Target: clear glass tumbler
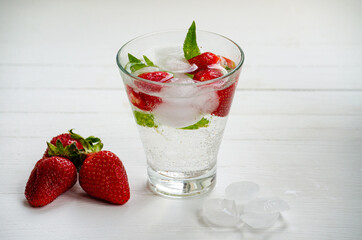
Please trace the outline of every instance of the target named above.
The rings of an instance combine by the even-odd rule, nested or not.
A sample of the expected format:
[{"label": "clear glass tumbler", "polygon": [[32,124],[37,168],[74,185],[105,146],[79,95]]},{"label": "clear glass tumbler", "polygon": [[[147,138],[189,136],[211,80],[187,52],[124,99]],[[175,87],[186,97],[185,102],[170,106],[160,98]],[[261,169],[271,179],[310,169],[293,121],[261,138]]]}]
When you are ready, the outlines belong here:
[{"label": "clear glass tumbler", "polygon": [[[186,31],[170,31],[149,34],[133,39],[122,46],[117,55],[117,62],[140,134],[148,164],[149,187],[158,194],[174,197],[183,197],[196,195],[206,192],[214,187],[216,179],[216,166],[218,152],[230,108],[244,59],[244,54],[240,47],[230,39],[214,33],[203,31],[197,31],[197,36],[200,49],[204,52],[209,51],[233,60],[235,64],[235,68],[222,77],[202,82],[172,82],[164,83],[151,81],[132,75],[127,68],[128,60],[128,53],[138,56],[146,55],[150,59],[154,58],[156,53],[151,50],[159,47],[178,46],[182,47],[186,33]],[[176,78],[178,73],[171,73]]]}]

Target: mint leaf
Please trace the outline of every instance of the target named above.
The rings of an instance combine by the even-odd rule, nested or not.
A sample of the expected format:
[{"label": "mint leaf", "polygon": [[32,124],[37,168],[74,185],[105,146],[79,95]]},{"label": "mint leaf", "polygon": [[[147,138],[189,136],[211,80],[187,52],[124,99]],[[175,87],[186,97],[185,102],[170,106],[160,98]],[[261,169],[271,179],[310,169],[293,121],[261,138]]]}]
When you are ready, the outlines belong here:
[{"label": "mint leaf", "polygon": [[189,73],[185,73],[185,75],[191,78],[192,80],[194,76],[194,75]]},{"label": "mint leaf", "polygon": [[147,66],[151,66],[154,67],[155,66],[154,63],[145,56],[143,54],[143,57],[147,65]]},{"label": "mint leaf", "polygon": [[201,120],[194,124],[180,129],[189,130],[195,130],[203,127],[207,127],[209,126],[209,122],[211,121],[207,120],[209,119],[203,118]]},{"label": "mint leaf", "polygon": [[140,59],[139,59],[132,55],[133,54],[128,53],[128,55],[129,63],[126,65],[129,65],[129,68],[131,71],[133,73],[145,67],[157,67],[152,61],[145,56],[143,56],[145,63]]},{"label": "mint leaf", "polygon": [[183,49],[185,58],[188,60],[196,56],[201,54],[200,50],[197,44],[196,35],[196,28],[195,21],[193,21],[193,22],[189,29],[186,37],[184,42]]},{"label": "mint leaf", "polygon": [[148,66],[142,63],[138,63],[136,64],[131,64],[130,69],[132,73],[137,71],[145,67],[146,67]]},{"label": "mint leaf", "polygon": [[128,58],[130,63],[142,63],[141,60],[140,60],[134,56],[132,54],[128,53]]},{"label": "mint leaf", "polygon": [[141,126],[153,128],[153,127],[156,128],[158,127],[156,123],[154,121],[154,116],[151,114],[144,113],[139,111],[135,111],[133,112],[136,120],[136,123]]}]

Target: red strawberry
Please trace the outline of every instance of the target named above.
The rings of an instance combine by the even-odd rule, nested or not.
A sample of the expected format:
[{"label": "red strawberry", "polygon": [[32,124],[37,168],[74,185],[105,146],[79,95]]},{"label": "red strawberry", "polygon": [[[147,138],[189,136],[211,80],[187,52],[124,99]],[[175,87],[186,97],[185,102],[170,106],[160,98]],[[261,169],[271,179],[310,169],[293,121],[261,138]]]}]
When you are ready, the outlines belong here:
[{"label": "red strawberry", "polygon": [[79,182],[84,191],[90,195],[96,198],[102,199],[115,204],[124,204],[129,200],[130,196],[130,191],[126,172],[124,167],[120,159],[113,153],[109,151],[99,151],[101,152],[92,153],[88,155],[83,164],[79,173]]},{"label": "red strawberry", "polygon": [[237,83],[236,81],[235,83],[234,83],[228,87],[222,90],[217,91],[217,93],[219,100],[219,105],[217,109],[213,112],[211,114],[216,116],[223,117],[227,116],[230,110],[231,105],[235,91],[235,90]]},{"label": "red strawberry", "polygon": [[26,185],[25,192],[25,196],[31,206],[38,207],[45,206],[57,198],[57,197],[70,188],[76,183],[77,176],[77,172],[76,168],[72,162],[65,158],[61,157],[54,156],[49,158],[43,158],[37,162],[32,172]]},{"label": "red strawberry", "polygon": [[64,147],[73,144],[71,143],[75,143],[77,148],[81,150],[81,149],[85,149],[84,148],[80,141],[72,138],[70,134],[71,133],[64,133],[55,137],[54,136],[50,142],[51,144],[56,145],[57,140],[60,140]]},{"label": "red strawberry", "polygon": [[206,81],[210,80],[223,76],[223,74],[220,70],[216,69],[204,69],[196,72],[193,78],[194,80],[201,81]]},{"label": "red strawberry", "polygon": [[[84,148],[80,141],[72,138],[70,134],[71,133],[64,133],[52,138],[50,142],[52,144],[55,146],[56,146],[58,140],[62,143],[64,147],[71,145],[73,143],[75,143],[77,148],[77,149],[81,150],[84,149]],[[48,147],[45,152],[43,156],[44,157],[49,157],[49,147]]]},{"label": "red strawberry", "polygon": [[161,103],[162,103],[162,99],[158,97],[149,95],[139,91],[134,90],[133,88],[127,85],[126,87],[126,91],[128,95],[128,97],[131,103],[136,107],[144,111],[150,111],[154,109],[155,107]]},{"label": "red strawberry", "polygon": [[220,56],[220,64],[225,68],[234,69],[236,66],[235,62],[225,57]]},{"label": "red strawberry", "polygon": [[171,77],[172,79],[172,74],[165,72],[145,72],[147,73],[143,73],[139,75],[138,76],[138,77],[149,80],[157,82],[167,82]]},{"label": "red strawberry", "polygon": [[204,69],[206,68],[210,65],[216,64],[219,62],[220,58],[216,55],[210,52],[205,52],[188,60],[190,64],[194,64],[197,65],[198,69]]},{"label": "red strawberry", "polygon": [[[231,105],[233,98],[236,86],[236,82],[234,83],[228,87],[222,90],[217,91],[217,93],[219,100],[219,105],[216,110],[211,113],[211,114],[216,116],[223,117],[227,116],[230,110]],[[203,69],[205,70],[200,70],[194,75],[193,79],[196,80],[201,81],[205,81],[209,80],[223,76],[223,74],[220,70],[216,69]]]},{"label": "red strawberry", "polygon": [[[140,91],[138,91],[129,86],[126,86],[126,90],[130,101],[133,105],[142,110],[146,111],[150,111],[154,109],[158,104],[162,103],[162,99],[158,97],[150,95]],[[141,73],[138,77],[152,81],[164,83],[165,82],[169,82],[172,77],[172,75],[166,72],[150,72],[146,73]],[[139,81],[135,81],[135,84],[138,88],[147,92],[151,91],[152,92],[158,92],[162,90],[162,86],[157,85],[149,83]]]}]

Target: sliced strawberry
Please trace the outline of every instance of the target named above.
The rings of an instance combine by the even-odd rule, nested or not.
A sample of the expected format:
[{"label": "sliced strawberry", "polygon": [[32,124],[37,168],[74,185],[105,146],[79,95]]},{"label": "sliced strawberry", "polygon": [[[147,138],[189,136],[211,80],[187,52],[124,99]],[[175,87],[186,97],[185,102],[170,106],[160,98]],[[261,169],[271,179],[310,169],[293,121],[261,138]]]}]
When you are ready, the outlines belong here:
[{"label": "sliced strawberry", "polygon": [[199,55],[188,60],[190,64],[194,64],[197,65],[198,69],[204,69],[208,67],[210,65],[216,64],[219,62],[220,58],[216,55],[210,52],[206,52]]},{"label": "sliced strawberry", "polygon": [[204,69],[196,72],[193,78],[194,80],[201,81],[206,81],[210,80],[223,76],[223,74],[220,70],[216,69]]},{"label": "sliced strawberry", "polygon": [[154,109],[155,107],[161,103],[162,103],[162,99],[158,97],[149,95],[139,91],[134,90],[132,87],[128,86],[126,86],[126,90],[130,101],[134,106],[144,111],[150,111]]},{"label": "sliced strawberry", "polygon": [[[150,111],[154,109],[158,105],[162,102],[162,98],[158,97],[147,94],[141,91],[136,90],[129,86],[126,86],[126,90],[130,101],[133,105],[140,109],[144,111]],[[149,72],[138,75],[138,77],[152,81],[164,83],[169,82],[172,77],[171,73],[163,72]],[[135,81],[135,85],[141,90],[148,92],[161,92],[162,86],[150,83],[139,81]]]},{"label": "sliced strawberry", "polygon": [[[223,117],[227,116],[230,110],[231,105],[233,98],[236,86],[237,83],[235,83],[230,86],[222,90],[217,91],[217,93],[219,100],[219,105],[216,110],[214,110],[211,114],[216,116]],[[193,79],[199,81],[205,81],[217,78],[223,76],[223,74],[220,70],[216,69],[203,69],[205,70],[200,70],[195,74]]]},{"label": "sliced strawberry", "polygon": [[220,61],[221,65],[225,68],[234,69],[236,66],[235,62],[225,57],[221,56],[220,57]]},{"label": "sliced strawberry", "polygon": [[147,73],[143,73],[139,75],[138,76],[138,77],[149,80],[157,82],[162,82],[160,83],[167,82],[171,77],[172,79],[172,75],[170,73],[164,72],[145,72]]},{"label": "sliced strawberry", "polygon": [[235,90],[237,83],[236,81],[235,83],[224,89],[216,92],[219,98],[219,105],[215,111],[210,114],[217,116],[222,117],[223,117],[227,116],[230,110],[231,105],[235,91]]}]

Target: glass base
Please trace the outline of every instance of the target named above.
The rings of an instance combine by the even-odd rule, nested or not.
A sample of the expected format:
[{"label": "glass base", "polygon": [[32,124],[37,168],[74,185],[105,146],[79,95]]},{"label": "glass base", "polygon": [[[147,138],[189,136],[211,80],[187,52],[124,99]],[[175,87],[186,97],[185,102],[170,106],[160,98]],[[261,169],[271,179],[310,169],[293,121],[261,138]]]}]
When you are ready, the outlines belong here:
[{"label": "glass base", "polygon": [[174,178],[168,177],[159,173],[155,171],[151,168],[148,168],[148,184],[151,190],[157,194],[168,197],[177,198],[182,198],[194,196],[198,195],[203,194],[213,189],[215,185],[216,181],[216,167],[202,175],[194,178],[184,178],[186,179]]}]

